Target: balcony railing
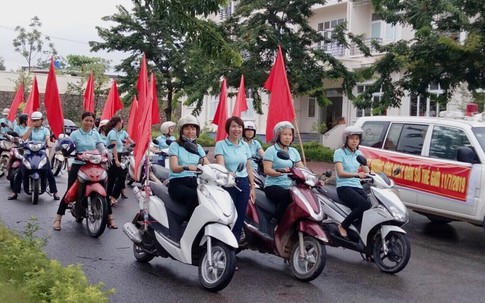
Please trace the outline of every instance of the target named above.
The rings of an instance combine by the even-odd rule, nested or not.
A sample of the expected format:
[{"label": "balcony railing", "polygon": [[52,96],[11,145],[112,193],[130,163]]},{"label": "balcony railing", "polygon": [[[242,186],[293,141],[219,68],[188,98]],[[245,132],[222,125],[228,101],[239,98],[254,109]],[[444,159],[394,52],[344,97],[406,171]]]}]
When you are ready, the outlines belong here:
[{"label": "balcony railing", "polygon": [[[382,38],[369,38],[364,41],[364,43],[365,45],[370,48],[371,54],[378,54],[379,52],[373,47],[372,46],[372,41],[376,41],[379,43],[383,42],[382,41]],[[364,54],[363,53],[356,44],[353,44],[350,48],[350,56],[361,56]]]},{"label": "balcony railing", "polygon": [[317,46],[318,49],[321,49],[326,52],[326,53],[338,58],[339,57],[344,57],[345,55],[345,47],[336,43],[322,43]]}]

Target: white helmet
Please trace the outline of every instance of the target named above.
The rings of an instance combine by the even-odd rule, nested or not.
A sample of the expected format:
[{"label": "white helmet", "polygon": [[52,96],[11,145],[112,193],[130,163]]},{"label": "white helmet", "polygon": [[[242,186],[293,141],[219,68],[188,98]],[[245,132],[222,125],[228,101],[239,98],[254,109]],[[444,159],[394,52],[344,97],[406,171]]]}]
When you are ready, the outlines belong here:
[{"label": "white helmet", "polygon": [[183,126],[188,125],[194,125],[196,128],[196,136],[199,137],[200,133],[200,125],[196,117],[192,115],[187,115],[187,116],[180,118],[177,124],[177,127],[180,135],[182,135],[182,130]]},{"label": "white helmet", "polygon": [[59,134],[59,135],[57,139],[60,140],[64,138],[69,137],[69,136],[63,133]]},{"label": "white helmet", "polygon": [[3,117],[4,116],[8,116],[9,114],[9,108],[4,108],[2,112]]},{"label": "white helmet", "polygon": [[342,134],[342,143],[345,147],[347,144],[347,138],[353,135],[358,135],[360,140],[362,139],[363,130],[360,127],[356,126],[349,126],[345,128]]},{"label": "white helmet", "polygon": [[38,111],[34,111],[33,113],[32,111],[31,118],[30,116],[31,120],[39,120],[43,118],[43,117],[42,113]]},{"label": "white helmet", "polygon": [[294,127],[292,123],[288,121],[281,121],[274,126],[273,135],[273,141],[276,142],[280,142],[280,136],[281,132],[285,129],[292,129],[293,139],[294,141]]},{"label": "white helmet", "polygon": [[256,135],[256,127],[254,123],[255,122],[249,121],[245,121],[244,124],[244,131],[248,130],[252,130],[253,132],[253,134],[251,138],[249,139],[253,139]]},{"label": "white helmet", "polygon": [[109,121],[109,119],[104,119],[99,122],[99,127],[105,126]]},{"label": "white helmet", "polygon": [[165,135],[169,134],[169,129],[172,127],[176,126],[176,123],[171,121],[167,121],[163,123],[162,122],[161,128],[160,126],[161,132],[164,136]]}]

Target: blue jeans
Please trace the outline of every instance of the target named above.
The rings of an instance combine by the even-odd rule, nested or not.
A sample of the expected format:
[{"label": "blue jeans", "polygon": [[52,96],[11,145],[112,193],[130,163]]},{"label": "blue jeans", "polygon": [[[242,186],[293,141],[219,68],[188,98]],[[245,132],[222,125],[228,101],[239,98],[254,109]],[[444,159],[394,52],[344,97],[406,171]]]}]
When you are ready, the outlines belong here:
[{"label": "blue jeans", "polygon": [[249,181],[248,177],[244,177],[242,178],[236,178],[236,185],[238,188],[235,187],[225,188],[229,193],[233,201],[237,211],[238,217],[232,231],[238,242],[240,239],[245,217],[250,194],[250,190]]}]

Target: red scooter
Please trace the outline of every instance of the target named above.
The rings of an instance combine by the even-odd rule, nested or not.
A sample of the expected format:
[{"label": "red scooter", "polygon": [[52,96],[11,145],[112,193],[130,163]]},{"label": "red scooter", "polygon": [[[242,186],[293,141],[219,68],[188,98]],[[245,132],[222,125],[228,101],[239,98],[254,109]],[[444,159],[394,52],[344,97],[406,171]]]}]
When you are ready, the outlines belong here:
[{"label": "red scooter", "polygon": [[104,232],[108,219],[108,206],[106,190],[108,157],[100,154],[98,150],[92,150],[76,154],[76,159],[86,163],[79,169],[77,181],[70,187],[65,196],[65,203],[72,203],[72,207],[71,214],[75,217],[77,222],[81,222],[86,217],[86,225],[90,236],[97,238]]},{"label": "red scooter", "polygon": [[[246,249],[257,250],[263,253],[269,253],[283,258],[289,262],[293,276],[297,279],[303,281],[310,281],[318,277],[323,270],[326,262],[326,253],[325,244],[329,242],[321,226],[321,222],[324,215],[320,208],[320,204],[312,189],[319,182],[317,177],[309,169],[292,167],[288,177],[293,180],[293,184],[290,188],[290,193],[293,201],[288,207],[277,227],[274,219],[276,212],[276,204],[265,197],[264,190],[256,189],[256,200],[254,204],[249,201],[244,226],[244,234],[239,249]],[[278,157],[286,160],[290,159],[287,152],[279,151]]]}]

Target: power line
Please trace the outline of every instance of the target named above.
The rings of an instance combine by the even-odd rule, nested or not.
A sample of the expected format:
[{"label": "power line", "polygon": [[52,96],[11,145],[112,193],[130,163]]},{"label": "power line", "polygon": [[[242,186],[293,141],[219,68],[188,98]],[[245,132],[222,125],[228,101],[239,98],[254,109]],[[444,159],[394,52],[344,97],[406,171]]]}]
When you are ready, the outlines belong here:
[{"label": "power line", "polygon": [[[64,41],[75,43],[83,44],[85,45],[89,45],[89,43],[85,41],[83,41],[67,38],[55,36],[45,35],[47,34],[42,34],[43,37],[48,37],[51,39],[59,40]],[[10,30],[15,31],[15,28],[3,25],[0,24],[0,28],[2,28]]]}]

